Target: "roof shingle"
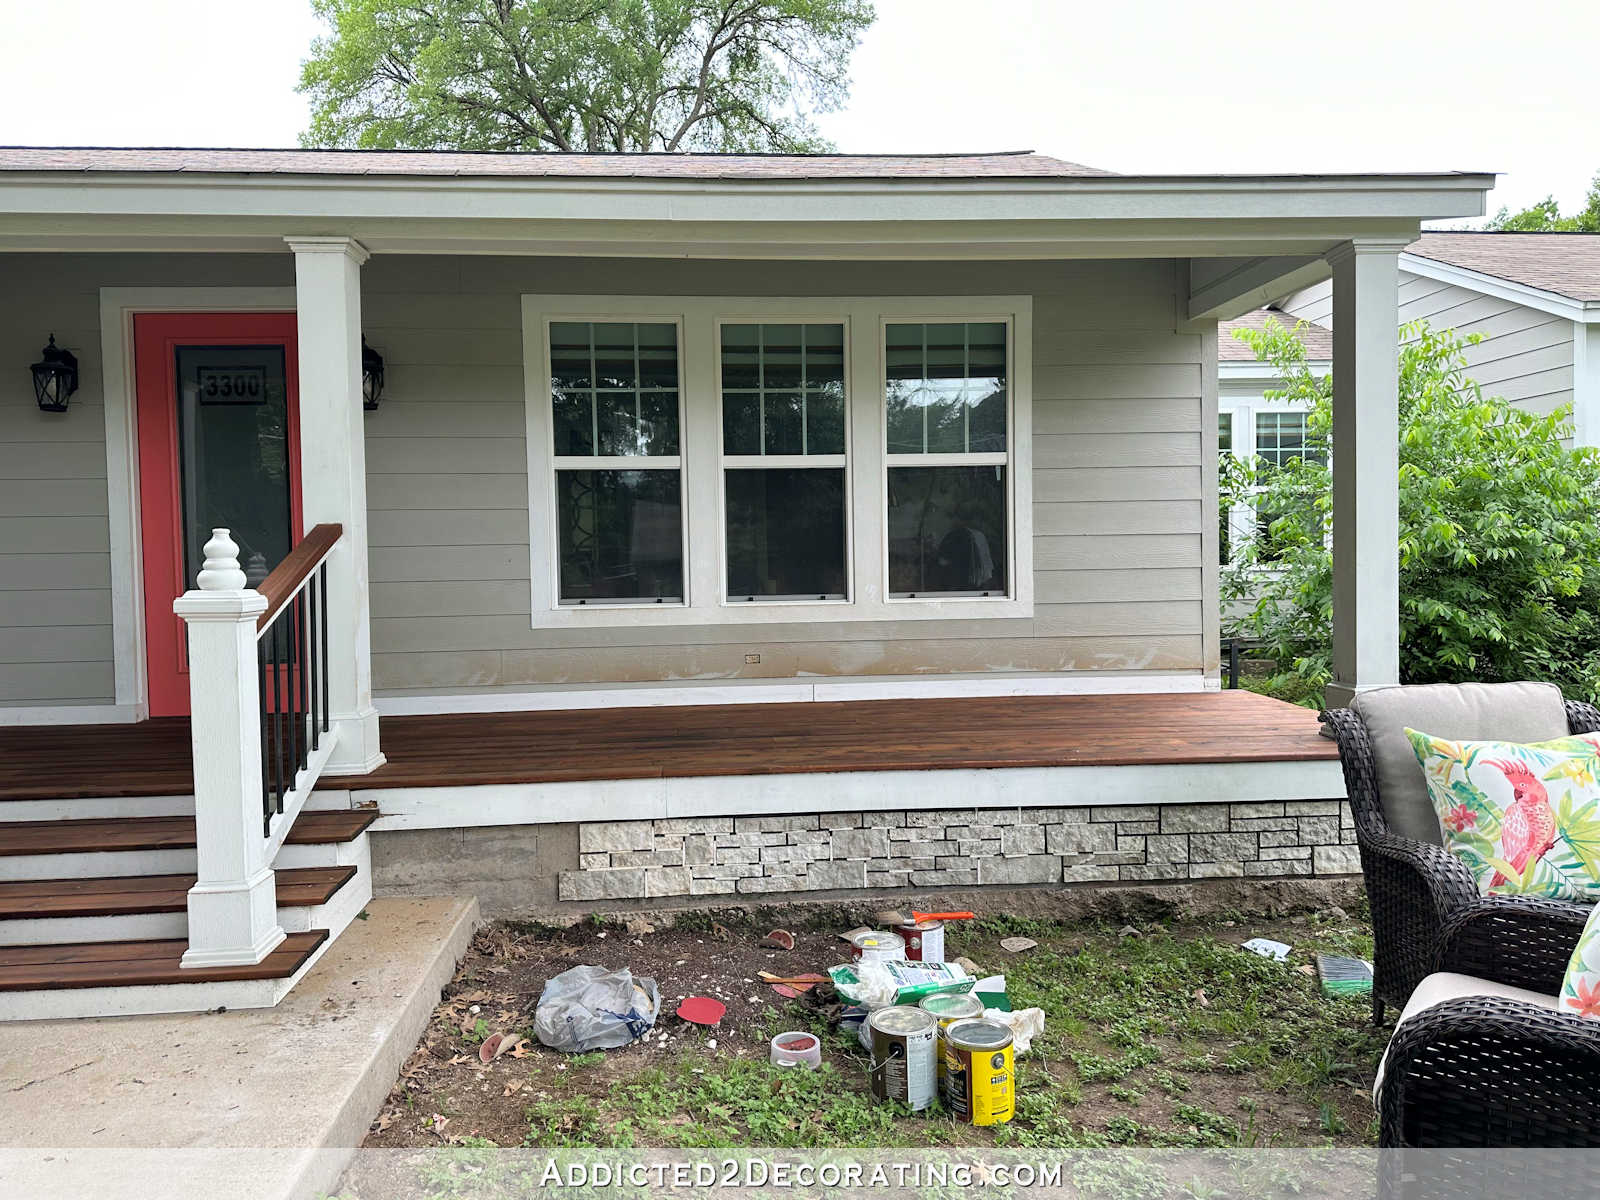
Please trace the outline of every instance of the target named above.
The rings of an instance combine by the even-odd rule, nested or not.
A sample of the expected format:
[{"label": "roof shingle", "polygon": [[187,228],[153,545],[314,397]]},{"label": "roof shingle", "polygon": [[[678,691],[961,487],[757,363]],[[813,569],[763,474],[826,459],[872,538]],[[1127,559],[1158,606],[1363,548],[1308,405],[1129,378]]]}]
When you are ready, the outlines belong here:
[{"label": "roof shingle", "polygon": [[794,155],[497,153],[449,151],[327,150],[280,149],[0,147],[0,171],[76,171],[89,172],[498,177],[513,178],[627,178],[733,180],[1011,179],[1105,177],[1112,173],[1030,152],[908,155]]},{"label": "roof shingle", "polygon": [[1582,302],[1600,302],[1600,234],[1564,233],[1481,232],[1427,232],[1407,248],[1407,252],[1421,257],[1500,278]]},{"label": "roof shingle", "polygon": [[1269,319],[1292,331],[1299,325],[1299,337],[1306,350],[1307,359],[1314,361],[1332,360],[1332,331],[1323,326],[1298,319],[1277,307],[1266,307],[1249,312],[1234,320],[1219,322],[1218,333],[1219,337],[1218,354],[1220,361],[1252,362],[1257,361],[1256,355],[1247,342],[1236,337],[1234,331],[1238,329],[1263,329]]}]

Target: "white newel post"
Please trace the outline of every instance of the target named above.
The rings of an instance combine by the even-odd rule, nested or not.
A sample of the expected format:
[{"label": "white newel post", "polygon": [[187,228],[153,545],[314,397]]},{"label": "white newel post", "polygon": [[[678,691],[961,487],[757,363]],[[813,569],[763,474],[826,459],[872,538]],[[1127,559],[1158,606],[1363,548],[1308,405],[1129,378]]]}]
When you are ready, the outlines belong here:
[{"label": "white newel post", "polygon": [[323,774],[366,774],[384,762],[379,743],[379,717],[372,701],[366,483],[361,375],[361,321],[360,268],[368,256],[366,249],[348,237],[294,237],[285,239],[295,254],[298,337],[301,482],[304,523],[308,529],[324,521],[341,524],[344,533],[327,559],[329,711],[338,739]]},{"label": "white newel post", "polygon": [[192,742],[198,864],[197,881],[187,896],[189,947],[181,961],[185,968],[258,963],[286,937],[277,919],[274,874],[268,861],[264,834],[256,626],[268,600],[249,588],[227,529],[216,529],[204,549],[206,558],[195,588],[174,601],[174,612],[186,622],[190,674]]},{"label": "white newel post", "polygon": [[1333,609],[1332,680],[1325,693],[1329,707],[1346,706],[1358,691],[1399,683],[1398,256],[1406,242],[1394,240],[1360,240],[1343,244],[1326,257],[1333,269]]}]

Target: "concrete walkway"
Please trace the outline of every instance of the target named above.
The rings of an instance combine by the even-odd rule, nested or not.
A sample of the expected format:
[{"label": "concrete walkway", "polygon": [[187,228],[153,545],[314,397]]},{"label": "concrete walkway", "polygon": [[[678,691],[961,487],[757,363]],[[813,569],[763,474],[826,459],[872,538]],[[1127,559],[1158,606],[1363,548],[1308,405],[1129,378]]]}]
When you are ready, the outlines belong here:
[{"label": "concrete walkway", "polygon": [[331,1190],[424,1028],[479,921],[475,899],[376,899],[276,1009],[206,1014],[0,1024],[0,1196],[118,1198],[300,1200]]}]

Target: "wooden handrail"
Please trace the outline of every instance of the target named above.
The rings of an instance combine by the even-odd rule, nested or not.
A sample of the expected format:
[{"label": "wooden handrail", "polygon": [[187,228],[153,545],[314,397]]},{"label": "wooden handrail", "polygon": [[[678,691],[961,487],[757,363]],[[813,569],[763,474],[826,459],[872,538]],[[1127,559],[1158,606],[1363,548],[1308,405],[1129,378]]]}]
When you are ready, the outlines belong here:
[{"label": "wooden handrail", "polygon": [[262,582],[256,590],[267,598],[269,604],[257,621],[257,631],[266,628],[335,544],[342,535],[342,523],[322,523],[313,528]]}]

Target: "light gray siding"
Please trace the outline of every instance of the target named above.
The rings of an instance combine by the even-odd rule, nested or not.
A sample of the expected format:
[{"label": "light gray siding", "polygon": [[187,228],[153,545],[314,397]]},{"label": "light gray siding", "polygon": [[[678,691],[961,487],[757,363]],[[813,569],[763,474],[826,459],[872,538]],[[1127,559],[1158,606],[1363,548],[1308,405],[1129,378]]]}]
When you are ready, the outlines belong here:
[{"label": "light gray siding", "polygon": [[[369,340],[387,356],[387,396],[367,423],[375,685],[389,692],[471,688],[1037,670],[1195,670],[1202,664],[1201,334],[1176,331],[1177,269],[1171,262],[1028,264],[771,264],[527,259],[399,260],[376,258],[364,270],[364,311]],[[1017,294],[1033,295],[1035,616],[1027,619],[535,630],[531,626],[519,296],[523,293],[795,296]]]},{"label": "light gray siding", "polygon": [[[366,417],[375,687],[382,693],[620,683],[1043,671],[1195,671],[1203,666],[1203,531],[1204,333],[1179,324],[1181,268],[1173,261],[952,264],[755,263],[503,258],[377,258],[364,267],[364,330],[388,363],[384,404]],[[801,296],[1024,294],[1033,296],[1035,614],[1031,618],[532,630],[520,295],[537,292]],[[288,254],[209,256],[0,256],[0,387],[0,704],[108,703],[113,697],[107,498],[97,296],[100,286],[286,285],[294,280]],[[37,413],[24,370],[51,330],[81,358],[84,384],[64,417]]]},{"label": "light gray siding", "polygon": [[[1483,341],[1464,350],[1469,374],[1489,395],[1497,395],[1542,415],[1573,401],[1573,323],[1569,320],[1460,286],[1401,271],[1399,292],[1401,321],[1427,320],[1434,329],[1453,329],[1462,334],[1481,334]],[[1290,297],[1284,308],[1295,316],[1331,327],[1331,282],[1324,282]]]}]

